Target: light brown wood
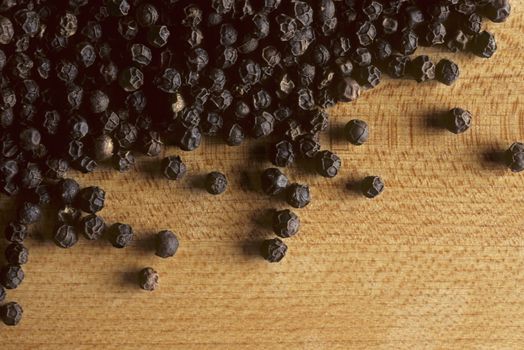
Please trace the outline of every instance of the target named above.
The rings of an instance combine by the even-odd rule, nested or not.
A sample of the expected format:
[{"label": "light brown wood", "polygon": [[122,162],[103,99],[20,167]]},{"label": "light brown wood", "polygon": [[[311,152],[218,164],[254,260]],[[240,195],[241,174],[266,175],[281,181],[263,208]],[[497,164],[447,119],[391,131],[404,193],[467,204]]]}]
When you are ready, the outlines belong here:
[{"label": "light brown wood", "polygon": [[[339,177],[328,181],[298,169],[288,170],[291,179],[311,184],[314,200],[307,209],[297,211],[304,225],[298,236],[287,241],[290,253],[281,264],[268,264],[257,256],[257,242],[272,235],[266,219],[267,209],[286,206],[259,193],[256,185],[259,171],[269,164],[261,162],[260,147],[253,143],[236,150],[208,140],[199,151],[189,154],[170,148],[165,154],[181,154],[189,166],[189,176],[181,182],[169,182],[158,175],[157,159],[141,160],[137,172],[120,175],[108,170],[78,177],[83,184],[99,184],[108,191],[107,207],[102,213],[108,222],[122,221],[133,225],[139,238],[129,249],[117,250],[102,241],[93,243],[83,240],[71,250],[61,250],[45,237],[50,235],[50,225],[40,225],[29,244],[31,257],[22,287],[8,294],[9,300],[18,300],[25,309],[23,322],[16,328],[0,327],[0,349],[361,349],[522,349],[524,342],[524,175],[510,173],[502,166],[489,160],[489,153],[506,149],[513,141],[524,140],[524,56],[522,0],[514,0],[514,14],[506,24],[489,26],[497,35],[500,50],[491,60],[432,51],[435,59],[450,55],[462,67],[462,79],[450,88],[438,84],[388,80],[356,103],[341,105],[332,111],[332,125],[323,143],[342,157],[344,168]],[[460,137],[431,127],[430,118],[456,105],[469,109],[474,114],[474,127]],[[147,241],[156,231],[168,228],[176,231],[182,242],[176,258],[165,260],[153,256]],[[346,121],[357,117],[370,121],[373,137],[367,145],[355,148],[337,136]],[[384,194],[372,202],[346,189],[346,184],[370,174],[382,175],[388,185]],[[227,172],[231,185],[226,194],[214,198],[192,185],[211,169]],[[133,281],[136,271],[150,265],[161,273],[161,288],[153,293],[140,291]],[[12,203],[2,198],[0,218],[2,225],[12,216]]]}]

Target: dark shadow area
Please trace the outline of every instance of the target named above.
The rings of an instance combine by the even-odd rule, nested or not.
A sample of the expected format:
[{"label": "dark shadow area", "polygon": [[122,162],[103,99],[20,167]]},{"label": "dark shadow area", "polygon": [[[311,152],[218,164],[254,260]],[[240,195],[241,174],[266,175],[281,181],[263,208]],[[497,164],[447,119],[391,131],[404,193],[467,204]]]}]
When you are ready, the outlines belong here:
[{"label": "dark shadow area", "polygon": [[260,180],[260,174],[261,172],[252,170],[254,171],[243,171],[240,173],[239,180],[239,184],[241,188],[244,192],[259,192],[261,187]]},{"label": "dark shadow area", "polygon": [[137,287],[138,279],[138,272],[140,271],[134,271],[132,272],[126,272],[122,273],[121,278],[120,284],[124,286],[130,286]]},{"label": "dark shadow area", "polygon": [[154,234],[150,234],[146,236],[144,236],[140,239],[135,240],[135,247],[139,250],[144,252],[153,254],[154,256],[155,250],[155,239],[156,235]]},{"label": "dark shadow area", "polygon": [[268,160],[268,152],[266,146],[262,144],[256,144],[249,148],[249,154],[250,160],[254,161],[258,163],[262,163]]},{"label": "dark shadow area", "polygon": [[481,155],[481,161],[487,165],[493,166],[496,165],[504,166],[505,164],[505,151],[501,149],[492,148],[484,150],[480,153]]},{"label": "dark shadow area", "polygon": [[350,192],[351,193],[361,195],[362,191],[361,186],[361,181],[352,179],[346,183],[346,191]]},{"label": "dark shadow area", "polygon": [[202,191],[206,191],[206,176],[208,175],[204,175],[198,174],[199,175],[194,175],[190,177],[189,182],[191,187]]},{"label": "dark shadow area", "polygon": [[446,130],[445,122],[445,118],[447,111],[436,111],[438,112],[428,114],[423,116],[424,123],[426,128],[436,130]]},{"label": "dark shadow area", "polygon": [[251,259],[260,259],[262,260],[263,258],[260,251],[263,240],[259,240],[251,241],[252,240],[248,241],[238,242],[240,248],[244,256],[245,256]]},{"label": "dark shadow area", "polygon": [[276,211],[275,209],[265,209],[265,210],[258,212],[254,213],[253,221],[257,227],[267,230],[271,231],[272,227],[273,217]]}]

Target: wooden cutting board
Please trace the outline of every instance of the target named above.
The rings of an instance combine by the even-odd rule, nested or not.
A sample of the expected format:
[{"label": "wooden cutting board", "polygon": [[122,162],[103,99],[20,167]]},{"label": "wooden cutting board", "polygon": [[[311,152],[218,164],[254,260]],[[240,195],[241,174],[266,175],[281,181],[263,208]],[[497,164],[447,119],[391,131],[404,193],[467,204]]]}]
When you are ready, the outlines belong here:
[{"label": "wooden cutting board", "polygon": [[[496,33],[500,50],[491,60],[431,51],[435,59],[450,57],[462,66],[462,79],[451,88],[434,83],[418,84],[412,81],[387,81],[355,103],[341,105],[331,111],[332,123],[323,143],[343,158],[343,172],[331,181],[294,168],[287,171],[292,180],[311,185],[313,201],[307,209],[297,211],[303,223],[299,236],[288,240],[289,254],[281,264],[268,264],[258,256],[258,242],[272,235],[267,220],[268,209],[286,207],[285,203],[262,195],[257,184],[260,171],[267,166],[259,144],[253,143],[240,148],[229,148],[209,140],[194,154],[169,148],[164,155],[180,154],[189,166],[189,175],[181,182],[168,182],[159,175],[158,159],[141,159],[136,171],[121,175],[107,169],[88,176],[77,176],[83,185],[98,184],[107,190],[107,208],[101,213],[108,222],[127,222],[135,228],[138,240],[128,249],[116,250],[105,241],[95,242],[82,241],[70,251],[57,248],[48,238],[52,231],[48,222],[36,227],[28,244],[31,254],[23,286],[8,293],[8,299],[20,302],[25,310],[23,322],[16,328],[0,327],[1,349],[365,349],[522,349],[524,342],[524,174],[511,174],[490,155],[507,148],[513,141],[524,140],[524,29],[523,0],[514,0],[514,14],[506,24],[488,26]],[[475,124],[468,133],[459,136],[431,127],[434,117],[456,105],[471,110]],[[174,229],[182,243],[177,257],[163,261],[151,252],[150,238],[161,229]],[[352,147],[338,135],[345,123],[354,117],[368,120],[373,136],[363,147]],[[383,176],[388,187],[377,200],[366,200],[345,186],[370,174]],[[213,198],[198,187],[203,175],[214,169],[227,173],[231,184],[226,194]],[[135,282],[136,271],[150,265],[159,271],[161,278],[160,290],[150,293],[139,290]],[[13,215],[13,203],[2,197],[0,219],[2,227]]]}]

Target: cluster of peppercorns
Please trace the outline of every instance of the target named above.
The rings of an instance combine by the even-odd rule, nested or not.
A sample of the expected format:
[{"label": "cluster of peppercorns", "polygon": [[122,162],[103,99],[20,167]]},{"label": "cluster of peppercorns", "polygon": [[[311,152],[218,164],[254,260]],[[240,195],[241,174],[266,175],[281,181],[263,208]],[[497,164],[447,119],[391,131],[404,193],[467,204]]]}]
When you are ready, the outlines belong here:
[{"label": "cluster of peppercorns", "polygon": [[[469,50],[481,57],[490,58],[497,49],[494,35],[482,30],[483,17],[502,23],[512,11],[508,0],[170,0],[0,0],[0,190],[7,195],[19,195],[23,200],[16,222],[8,224],[5,236],[14,243],[8,247],[8,266],[1,271],[1,284],[7,288],[16,287],[24,277],[21,266],[27,259],[27,250],[22,244],[28,226],[41,216],[40,206],[50,202],[56,188],[61,201],[57,216],[60,223],[53,238],[60,247],[68,248],[77,242],[79,229],[90,239],[97,239],[105,230],[105,222],[96,214],[103,206],[105,192],[96,186],[80,190],[75,181],[65,177],[70,167],[88,173],[95,170],[99,162],[110,161],[119,172],[133,169],[136,151],[151,157],[159,156],[167,143],[189,152],[199,147],[203,135],[221,137],[228,145],[239,146],[246,137],[269,137],[269,159],[278,167],[291,166],[299,156],[315,164],[319,174],[329,178],[338,175],[341,159],[329,150],[321,150],[318,134],[328,128],[329,116],[325,109],[340,101],[347,102],[359,98],[362,89],[373,88],[380,83],[383,71],[395,78],[411,76],[418,81],[436,80],[449,85],[459,77],[459,67],[448,59],[435,64],[425,55],[411,58],[419,46],[443,45],[453,52]],[[290,205],[297,208],[305,207],[310,201],[309,187],[298,184],[287,185],[287,178],[278,169],[270,169],[262,175],[271,183],[263,188],[269,193],[284,191]],[[125,247],[134,236],[130,226],[118,223],[107,229],[111,243],[117,247]],[[275,227],[281,237],[298,227],[298,218],[291,211],[277,212]],[[162,162],[163,174],[170,179],[181,179],[187,168],[179,157],[168,157]],[[524,145],[515,142],[506,153],[506,162],[513,171],[524,170]],[[347,127],[348,140],[361,145],[367,138],[367,126],[360,121],[352,121]],[[454,132],[465,132],[471,120],[465,110],[455,110],[447,127]],[[213,194],[223,193],[228,185],[224,174],[213,172],[206,179],[206,189]],[[17,324],[23,311],[18,304],[9,303],[0,308],[0,316],[6,324]],[[380,194],[385,184],[377,177],[368,177],[362,183],[363,193],[370,198]],[[150,290],[158,282],[153,269],[141,273],[141,285]],[[275,242],[275,250],[281,252],[285,245]],[[0,287],[0,301],[6,292]],[[89,214],[80,219],[82,211]]]}]

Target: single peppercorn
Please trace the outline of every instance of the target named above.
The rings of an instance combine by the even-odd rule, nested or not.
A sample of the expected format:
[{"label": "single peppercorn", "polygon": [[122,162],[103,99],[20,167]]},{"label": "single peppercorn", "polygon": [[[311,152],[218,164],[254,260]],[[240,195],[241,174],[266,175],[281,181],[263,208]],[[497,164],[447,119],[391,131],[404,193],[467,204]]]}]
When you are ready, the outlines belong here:
[{"label": "single peppercorn", "polygon": [[80,190],[80,185],[73,179],[64,179],[59,182],[56,186],[56,191],[58,199],[61,203],[65,204],[69,204],[73,203]]},{"label": "single peppercorn", "polygon": [[410,72],[413,77],[420,83],[426,81],[435,79],[435,65],[427,55],[421,55],[412,60],[410,64]]},{"label": "single peppercorn", "polygon": [[22,224],[27,225],[34,224],[40,220],[42,215],[40,205],[28,202],[24,202],[20,207],[18,211],[18,222]]},{"label": "single peppercorn", "polygon": [[18,303],[14,302],[10,302],[6,304],[1,306],[0,307],[0,318],[6,326],[14,326],[18,325],[21,320],[23,313],[23,309]]},{"label": "single peppercorn", "polygon": [[484,31],[474,36],[472,46],[472,50],[477,56],[485,58],[489,58],[493,56],[497,49],[497,46],[495,38],[493,34],[486,31]]},{"label": "single peppercorn", "polygon": [[25,276],[24,272],[21,267],[22,266],[9,264],[3,266],[0,270],[0,284],[7,289],[16,289],[23,281]]},{"label": "single peppercorn", "polygon": [[211,194],[216,195],[221,194],[226,191],[228,184],[228,183],[227,179],[225,175],[219,172],[212,172],[207,175],[206,180],[206,184],[205,186],[207,191]]},{"label": "single peppercorn", "polygon": [[364,196],[371,199],[376,197],[382,193],[384,189],[385,186],[383,181],[380,177],[376,176],[369,176],[364,179],[361,184],[362,194],[363,192]]},{"label": "single peppercorn", "polygon": [[82,232],[87,239],[92,240],[96,240],[102,237],[104,233],[106,226],[104,220],[99,216],[92,214],[82,218],[79,225]]},{"label": "single peppercorn", "polygon": [[117,152],[116,152],[113,157],[113,164],[114,168],[120,172],[125,172],[130,170],[134,167],[135,163],[135,158],[130,150],[121,150]]},{"label": "single peppercorn", "polygon": [[27,263],[29,254],[28,250],[23,244],[14,242],[8,245],[5,251],[5,257],[7,262],[12,265],[22,265]]},{"label": "single peppercorn", "polygon": [[450,86],[458,79],[460,75],[460,71],[458,65],[451,61],[446,59],[443,59],[437,64],[435,73],[436,79],[442,83]]},{"label": "single peppercorn", "polygon": [[511,12],[511,6],[508,0],[494,0],[488,2],[486,7],[484,11],[487,17],[492,21],[498,23],[506,21],[509,16]]},{"label": "single peppercorn", "polygon": [[179,156],[170,156],[163,159],[161,165],[163,174],[167,179],[172,180],[178,180],[182,179],[185,175],[187,171],[187,167]]},{"label": "single peppercorn", "polygon": [[369,138],[369,128],[368,124],[364,121],[355,119],[348,122],[345,127],[345,134],[348,141],[353,144],[358,146],[364,144]]},{"label": "single peppercorn", "polygon": [[21,243],[27,238],[28,234],[28,230],[26,225],[16,222],[9,222],[6,227],[4,231],[4,235],[6,239],[10,242],[14,242]]},{"label": "single peppercorn", "polygon": [[280,262],[285,256],[288,248],[286,244],[278,238],[274,239],[267,240],[262,243],[261,250],[262,256],[268,261],[272,263]]},{"label": "single peppercorn", "polygon": [[109,239],[112,245],[116,248],[125,248],[130,244],[133,239],[134,235],[132,227],[130,225],[119,223],[115,223],[110,227],[108,231]]},{"label": "single peppercorn", "polygon": [[327,151],[322,151],[317,154],[316,161],[316,165],[317,171],[320,175],[324,177],[331,178],[335,177],[338,173],[341,167],[341,159],[335,154],[330,151],[326,150]]},{"label": "single peppercorn", "polygon": [[269,154],[270,161],[275,165],[281,167],[287,167],[293,164],[295,160],[295,156],[292,143],[288,141],[283,140],[270,147]]},{"label": "single peppercorn", "polygon": [[105,198],[105,191],[100,188],[95,186],[91,186],[83,189],[79,192],[77,200],[78,206],[81,210],[87,213],[94,214],[102,210],[104,206]]},{"label": "single peppercorn", "polygon": [[294,236],[298,231],[300,227],[300,219],[296,214],[289,210],[285,209],[286,210],[276,211],[273,217],[273,230],[279,237],[284,238],[288,238]]},{"label": "single peppercorn", "polygon": [[447,114],[444,122],[447,129],[453,133],[458,134],[463,133],[469,129],[471,125],[472,121],[472,116],[470,112],[466,110],[459,108],[452,108]]},{"label": "single peppercorn", "polygon": [[505,162],[509,169],[513,172],[520,172],[524,170],[524,143],[518,142],[514,142],[508,149],[505,153],[504,158]]},{"label": "single peppercorn", "polygon": [[289,184],[289,180],[279,169],[275,168],[267,168],[261,175],[261,185],[263,192],[269,195],[276,195],[283,192],[287,188]]},{"label": "single peppercorn", "polygon": [[309,187],[305,185],[295,183],[290,185],[287,189],[287,200],[288,204],[295,208],[303,208],[309,204],[311,200],[311,197]]},{"label": "single peppercorn", "polygon": [[162,258],[166,258],[171,257],[175,255],[178,249],[179,245],[179,240],[173,232],[168,230],[160,231],[156,236],[156,255]]},{"label": "single peppercorn", "polygon": [[138,282],[140,286],[143,290],[149,291],[153,291],[158,287],[159,281],[159,276],[157,272],[152,268],[148,267],[141,270],[138,275]]},{"label": "single peppercorn", "polygon": [[78,241],[78,236],[75,227],[67,224],[61,224],[56,230],[53,238],[56,245],[62,248],[66,249],[70,248],[75,245]]}]

